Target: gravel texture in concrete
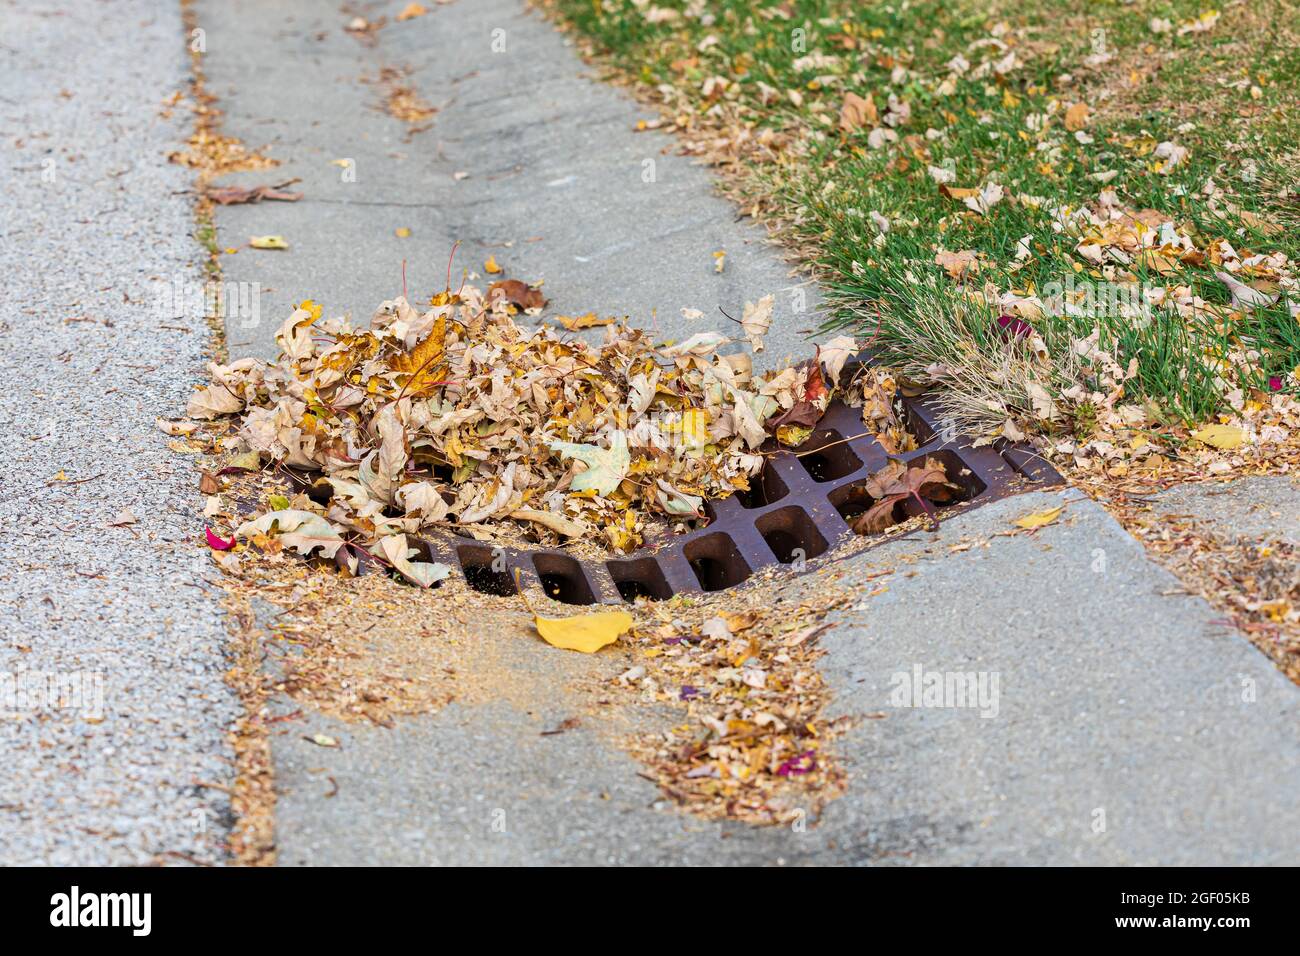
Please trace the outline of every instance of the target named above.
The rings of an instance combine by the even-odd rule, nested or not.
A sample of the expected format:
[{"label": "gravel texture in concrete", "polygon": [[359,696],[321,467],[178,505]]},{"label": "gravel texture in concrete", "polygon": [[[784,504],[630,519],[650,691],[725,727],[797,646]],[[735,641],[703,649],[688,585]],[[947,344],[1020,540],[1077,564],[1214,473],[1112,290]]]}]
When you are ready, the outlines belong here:
[{"label": "gravel texture in concrete", "polygon": [[[196,6],[208,39],[207,76],[226,113],[225,130],[282,162],[277,169],[240,173],[226,181],[245,185],[300,177],[303,201],[226,207],[216,212],[222,246],[240,247],[253,235],[280,234],[290,243],[288,251],[243,250],[226,258],[226,276],[261,288],[259,319],[231,323],[232,354],[274,354],[273,334],[296,301],[311,296],[333,314],[348,312],[365,322],[379,302],[400,293],[404,258],[411,299],[443,289],[453,242],[461,242],[451,280],[458,286],[463,266],[486,288],[485,261],[492,255],[510,277],[542,283],[555,313],[630,316],[634,324],[673,339],[708,330],[739,332],[718,308],[739,319],[745,301],[775,294],[772,333],[757,365],[812,353],[805,335],[819,323],[817,289],[799,283],[761,228],[737,219],[736,207],[716,196],[707,170],[674,153],[674,138],[657,131],[635,132],[636,123],[655,116],[621,92],[582,75],[582,65],[563,36],[516,0],[478,0],[431,7],[428,16],[392,23],[390,4],[354,4],[357,13],[390,22],[366,43],[343,30],[351,16],[312,0],[203,2]],[[395,86],[409,86],[439,112],[427,120],[408,125],[383,111],[384,96]],[[681,308],[699,309],[704,317],[686,320]],[[717,251],[726,251],[725,269],[715,272]]]},{"label": "gravel texture in concrete", "polygon": [[136,864],[220,859],[230,814],[226,796],[195,781],[228,785],[233,774],[224,733],[237,708],[222,679],[220,610],[202,583],[208,568],[192,458],[171,451],[153,419],[183,414],[189,384],[201,375],[208,332],[204,318],[157,306],[159,283],[199,283],[187,172],[165,158],[188,135],[186,111],[163,118],[163,101],[186,83],[189,70],[178,5],[137,0],[74,4],[0,0],[0,333],[0,453],[7,465],[0,493],[0,612],[6,623],[0,657],[0,864]]}]

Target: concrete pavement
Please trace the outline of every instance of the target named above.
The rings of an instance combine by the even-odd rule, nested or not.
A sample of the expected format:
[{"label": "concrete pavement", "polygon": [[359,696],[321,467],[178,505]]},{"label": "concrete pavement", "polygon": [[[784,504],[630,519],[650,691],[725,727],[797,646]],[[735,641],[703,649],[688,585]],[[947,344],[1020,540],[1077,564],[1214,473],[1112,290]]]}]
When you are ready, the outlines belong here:
[{"label": "concrete pavement", "polygon": [[[518,635],[469,630],[530,687],[489,703],[459,703],[386,729],[309,717],[310,729],[340,739],[340,749],[321,749],[292,731],[276,735],[278,851],[281,864],[388,863],[1284,863],[1297,859],[1295,788],[1300,781],[1296,689],[1202,602],[1186,597],[1099,506],[1074,500],[1065,520],[1032,536],[996,537],[1015,517],[1057,501],[1039,494],[991,505],[946,523],[937,541],[897,543],[842,566],[850,582],[890,563],[916,561],[886,592],[843,614],[824,640],[837,711],[888,716],[860,722],[843,744],[852,786],[806,833],[703,822],[674,811],[597,727],[539,736],[571,715],[574,683],[616,677],[616,658],[563,655]],[[542,280],[558,311],[628,314],[673,336],[730,325],[715,312],[788,285],[787,268],[760,235],[713,195],[705,172],[672,155],[669,138],[633,130],[641,111],[619,92],[581,78],[582,67],[558,34],[510,0],[437,6],[427,17],[384,27],[370,45],[345,34],[335,11],[307,3],[198,5],[211,42],[207,71],[228,115],[227,129],[284,161],[275,177],[301,176],[307,197],[297,204],[218,209],[221,245],[238,245],[250,234],[281,233],[292,243],[289,253],[241,253],[226,260],[228,275],[262,282],[272,320],[230,337],[238,352],[271,355],[270,333],[293,299],[309,296],[362,316],[395,289],[400,259],[409,258],[414,291],[441,288],[446,251],[457,238],[472,269],[492,254],[516,277]],[[996,717],[966,707],[902,708],[890,704],[897,680],[920,671],[997,675],[1000,696]],[[409,69],[405,81],[439,111],[420,132],[375,108],[383,67]],[[779,295],[769,360],[797,350],[810,318],[788,313],[789,293]],[[816,575],[773,588],[772,600],[816,592]],[[357,182],[343,182],[331,159],[354,158]],[[948,555],[963,535],[990,545]],[[681,305],[706,312],[696,325],[682,324]],[[712,251],[728,250],[727,270],[714,274]],[[369,18],[391,9],[374,3],[357,9]],[[654,160],[655,182],[640,177],[646,159]]]},{"label": "concrete pavement", "polygon": [[[1005,535],[1015,517],[1062,502],[1055,492],[1007,498],[818,573],[767,586],[771,605],[818,596],[831,573],[862,596],[822,638],[834,712],[860,718],[838,745],[850,785],[806,831],[705,822],[674,810],[596,720],[544,737],[575,711],[578,687],[617,676],[619,656],[566,654],[515,633],[468,626],[465,638],[490,651],[508,688],[381,728],[307,714],[273,737],[280,863],[1273,864],[1297,862],[1300,692],[1203,601],[1186,595],[1099,506],[1066,492],[1063,518],[1033,534]],[[75,20],[58,8],[0,0],[0,154],[11,174],[0,184],[0,254],[4,432],[0,605],[11,622],[0,673],[101,674],[104,708],[48,706],[0,722],[0,863],[133,863],[219,860],[229,810],[220,790],[233,774],[224,734],[238,708],[223,682],[220,608],[203,584],[208,558],[193,545],[202,524],[191,461],[168,450],[152,419],[178,414],[204,357],[203,321],[157,317],[158,280],[198,281],[187,172],[164,161],[189,130],[160,106],[188,75],[179,12],[131,0],[104,2]],[[559,311],[625,314],[670,336],[731,325],[715,311],[788,287],[787,265],[713,193],[706,172],[667,152],[668,137],[633,131],[643,113],[620,93],[587,80],[562,38],[512,0],[461,1],[380,31],[372,46],[342,31],[353,14],[393,16],[394,6],[199,1],[207,73],[233,134],[284,162],[239,182],[302,178],[303,202],[218,209],[219,245],[241,247],[252,234],[283,233],[291,250],[225,256],[227,280],[258,283],[259,317],[236,316],[227,329],[235,354],[271,354],[270,336],[293,300],[309,296],[362,317],[398,288],[403,257],[414,296],[442,288],[447,251],[457,238],[474,269],[491,254],[515,277],[543,280]],[[1200,509],[1249,532],[1285,526],[1295,493],[1273,482],[1197,488],[1169,496],[1161,507]],[[379,109],[386,67],[439,110],[422,132]],[[943,694],[906,707],[897,692],[917,677],[971,675],[985,694],[972,705]],[[799,351],[811,313],[792,313],[789,290],[780,293],[768,361]],[[87,24],[107,50],[131,51],[78,70]],[[337,750],[302,740],[303,729],[339,738]],[[354,159],[356,182],[344,181],[338,158]],[[703,310],[697,325],[682,323],[680,306]],[[717,274],[712,253],[723,248],[729,264]]]},{"label": "concrete pavement", "polygon": [[[387,14],[390,22],[366,43],[343,30],[351,16],[309,0],[271,4],[235,0],[197,3],[197,18],[207,32],[209,86],[225,111],[225,130],[283,163],[274,170],[241,173],[224,181],[243,185],[298,177],[303,201],[218,208],[216,216],[223,246],[242,246],[251,235],[278,234],[289,240],[289,251],[243,251],[225,258],[226,278],[261,286],[261,322],[231,329],[232,355],[273,352],[273,333],[296,301],[310,297],[324,304],[329,315],[349,312],[364,322],[379,302],[400,293],[403,258],[412,299],[443,289],[453,242],[462,242],[452,275],[457,286],[464,266],[487,288],[483,264],[492,255],[511,277],[541,283],[557,314],[628,315],[638,325],[677,339],[702,330],[738,331],[717,307],[738,318],[745,301],[775,293],[773,329],[763,361],[775,365],[787,355],[807,356],[806,332],[818,326],[816,288],[800,284],[759,227],[738,219],[735,207],[714,195],[708,171],[675,154],[673,137],[657,131],[635,132],[637,121],[655,118],[620,92],[589,79],[562,35],[516,0],[478,0],[431,7],[428,16],[393,23],[391,3],[355,4],[348,9],[371,19]],[[383,111],[386,69],[439,112],[411,125]],[[705,313],[699,320],[682,319],[683,306]],[[717,251],[726,251],[725,269],[715,272]]]},{"label": "concrete pavement", "polygon": [[[1202,601],[1181,593],[1176,578],[1148,562],[1140,546],[1094,502],[1073,499],[1061,521],[1032,535],[1001,536],[1017,517],[1061,503],[1058,493],[1035,493],[987,505],[947,521],[937,536],[892,543],[828,570],[865,596],[822,638],[834,713],[862,717],[835,748],[849,771],[848,793],[829,804],[819,825],[801,831],[706,822],[677,811],[591,720],[558,736],[539,736],[576,712],[579,681],[614,678],[627,663],[614,656],[563,655],[517,633],[471,632],[466,638],[486,643],[520,675],[507,700],[477,705],[453,704],[434,716],[402,718],[392,730],[310,716],[309,731],[336,736],[342,747],[325,751],[293,732],[275,737],[280,864],[789,864],[1250,865],[1295,864],[1299,841],[1300,691]],[[917,671],[995,677],[997,692],[980,706],[899,706],[894,691]],[[771,588],[772,605],[816,596],[826,585],[822,573]],[[881,584],[868,574],[897,567],[883,595],[864,597]]]}]

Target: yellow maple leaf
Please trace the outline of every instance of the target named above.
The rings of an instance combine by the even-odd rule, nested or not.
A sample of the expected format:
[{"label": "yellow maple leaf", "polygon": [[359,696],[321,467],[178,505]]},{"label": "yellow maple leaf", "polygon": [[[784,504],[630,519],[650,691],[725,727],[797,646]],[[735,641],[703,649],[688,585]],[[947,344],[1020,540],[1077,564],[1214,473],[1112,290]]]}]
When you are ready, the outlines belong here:
[{"label": "yellow maple leaf", "polygon": [[488,258],[484,264],[484,271],[490,274],[500,274],[503,270],[492,255]]},{"label": "yellow maple leaf", "polygon": [[1053,508],[1028,514],[1016,520],[1012,523],[1021,529],[1032,530],[1043,527],[1052,523],[1063,513],[1064,505]]},{"label": "yellow maple leaf", "polygon": [[413,376],[403,385],[403,393],[418,395],[425,389],[441,381],[446,372],[446,365],[441,361],[446,345],[446,317],[440,315],[427,336],[408,353],[400,353],[391,358],[391,367],[398,372],[409,373]]}]

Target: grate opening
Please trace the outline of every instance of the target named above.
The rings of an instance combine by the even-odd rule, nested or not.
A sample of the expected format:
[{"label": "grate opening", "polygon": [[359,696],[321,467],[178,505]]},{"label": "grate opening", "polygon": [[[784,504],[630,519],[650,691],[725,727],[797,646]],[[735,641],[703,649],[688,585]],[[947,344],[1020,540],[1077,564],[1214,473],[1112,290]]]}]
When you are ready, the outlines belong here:
[{"label": "grate opening", "polygon": [[[851,525],[854,520],[870,509],[875,500],[867,494],[863,482],[857,482],[835,490],[829,497],[830,502],[837,510],[846,523]],[[901,501],[894,506],[891,513],[896,524],[905,520],[909,513]]]},{"label": "grate opening", "polygon": [[472,589],[484,593],[499,596],[511,596],[518,592],[514,579],[501,561],[498,569],[494,567],[494,554],[492,549],[463,547],[457,549],[457,556],[467,583]]},{"label": "grate opening", "polygon": [[958,502],[968,501],[982,494],[987,490],[987,486],[961,459],[953,450],[943,450],[926,454],[924,457],[936,459],[942,463],[948,480],[959,486],[960,490],[954,493]]},{"label": "grate opening", "polygon": [[821,482],[833,481],[851,474],[862,467],[862,462],[837,430],[818,429],[810,439],[799,448],[797,459],[814,481]]},{"label": "grate opening", "polygon": [[632,560],[614,561],[607,562],[607,567],[619,593],[626,602],[633,603],[639,598],[655,601],[671,598],[673,593],[658,563],[652,557]]},{"label": "grate opening", "polygon": [[[915,462],[929,458],[938,460],[943,466],[948,480],[959,486],[951,501],[934,503],[939,507],[948,507],[971,500],[986,491],[988,486],[963,463],[958,455],[951,451],[938,451],[914,457],[911,461]],[[849,525],[874,504],[874,500],[865,491],[866,479],[833,490],[828,499]],[[895,504],[891,513],[896,523],[926,512],[915,499],[909,498]]]},{"label": "grate opening", "polygon": [[902,403],[902,421],[906,429],[913,437],[918,447],[926,445],[936,437],[937,433],[924,419],[920,413],[910,404]]},{"label": "grate opening", "polygon": [[333,496],[334,492],[332,484],[324,478],[320,478],[305,488],[305,492],[312,501],[323,506],[328,506]]},{"label": "grate opening", "polygon": [[540,579],[542,588],[547,597],[563,603],[579,605],[587,605],[596,603],[596,599],[578,561],[570,557],[554,554],[535,554],[534,565]]},{"label": "grate opening", "polygon": [[763,507],[783,499],[789,492],[788,487],[775,469],[765,466],[757,478],[752,481],[749,490],[736,492],[735,496],[742,506],[750,509]]},{"label": "grate opening", "polygon": [[780,563],[789,564],[813,558],[825,552],[829,545],[805,510],[798,506],[789,506],[765,515],[755,523],[757,528]]},{"label": "grate opening", "polygon": [[[439,563],[442,559],[442,555],[435,553],[429,542],[424,539],[408,536],[407,541],[409,547],[414,548],[417,553],[412,559],[429,563]],[[433,583],[430,590],[440,588],[443,582],[440,580]]]},{"label": "grate opening", "polygon": [[722,590],[736,585],[747,579],[752,572],[729,535],[719,532],[702,537],[685,545],[684,554],[691,566],[703,590],[708,591]]}]

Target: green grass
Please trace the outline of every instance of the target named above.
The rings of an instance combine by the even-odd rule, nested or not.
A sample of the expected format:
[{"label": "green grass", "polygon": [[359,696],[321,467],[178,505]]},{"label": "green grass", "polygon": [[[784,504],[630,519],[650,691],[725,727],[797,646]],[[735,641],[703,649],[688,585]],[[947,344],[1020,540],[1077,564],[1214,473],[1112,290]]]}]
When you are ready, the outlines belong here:
[{"label": "green grass", "polygon": [[[1210,8],[1195,1],[1078,4],[1064,0],[890,3],[801,0],[766,2],[655,0],[653,7],[671,10],[706,9],[714,20],[685,16],[652,24],[631,0],[552,0],[552,6],[614,64],[636,64],[635,79],[652,88],[667,83],[679,92],[673,109],[693,126],[744,127],[776,137],[776,148],[742,150],[733,189],[746,201],[759,202],[819,270],[834,302],[827,324],[876,338],[884,359],[918,375],[933,362],[967,362],[976,373],[1001,365],[1018,346],[933,261],[938,250],[977,252],[982,268],[970,287],[991,283],[1000,291],[1037,292],[1054,282],[1105,278],[1051,223],[1049,208],[1095,202],[1103,186],[1091,176],[1114,171],[1108,184],[1132,210],[1153,209],[1195,228],[1199,238],[1222,237],[1239,250],[1300,256],[1296,143],[1300,141],[1300,47],[1284,25],[1295,18],[1293,5],[1276,1],[1225,10],[1213,30],[1179,36],[1176,29]],[[1063,420],[1043,428],[1077,429],[1090,421],[1091,402],[1070,402],[1059,395],[1073,382],[1100,388],[1097,371],[1070,361],[1069,343],[1098,327],[1100,344],[1124,364],[1137,359],[1137,375],[1126,384],[1125,402],[1146,403],[1154,416],[1196,423],[1223,411],[1230,388],[1261,389],[1300,366],[1300,328],[1281,302],[1226,324],[1208,314],[1187,319],[1157,309],[1146,323],[1113,314],[1087,318],[1046,316],[1032,324],[1052,355],[1053,369],[1032,370],[1063,402]],[[882,115],[891,92],[911,107],[896,143],[873,150],[866,129],[840,131],[839,110],[848,92],[873,97]],[[1042,197],[1044,203],[1002,202],[980,217],[940,193],[926,167],[947,165],[956,173],[955,186],[975,187],[994,179],[1015,196]],[[1003,76],[963,77],[944,90],[948,62],[959,53],[974,65],[1003,56],[970,47],[988,39],[1001,22],[1022,65]],[[1212,266],[1182,263],[1172,276],[1132,270],[1136,282],[1185,283],[1211,304],[1230,301]],[[1061,130],[1060,110],[1080,100],[1095,108],[1083,144]],[[1188,159],[1169,175],[1159,175],[1151,150],[1167,139],[1189,148]],[[972,422],[993,425],[999,413],[975,409],[978,389],[954,398]],[[1237,210],[1211,209],[1200,192],[1211,177]],[[731,87],[719,99],[704,96],[708,78],[721,77]],[[1058,116],[1042,138],[1029,121],[1055,108]],[[1155,34],[1147,26],[1153,16],[1172,20],[1174,32]],[[1032,257],[1016,264],[1017,242],[1032,236]],[[1224,370],[1219,360],[1243,352],[1259,353]],[[890,219],[890,231],[879,236],[871,211]],[[1014,410],[1025,397],[1011,389],[1003,396]]]}]

